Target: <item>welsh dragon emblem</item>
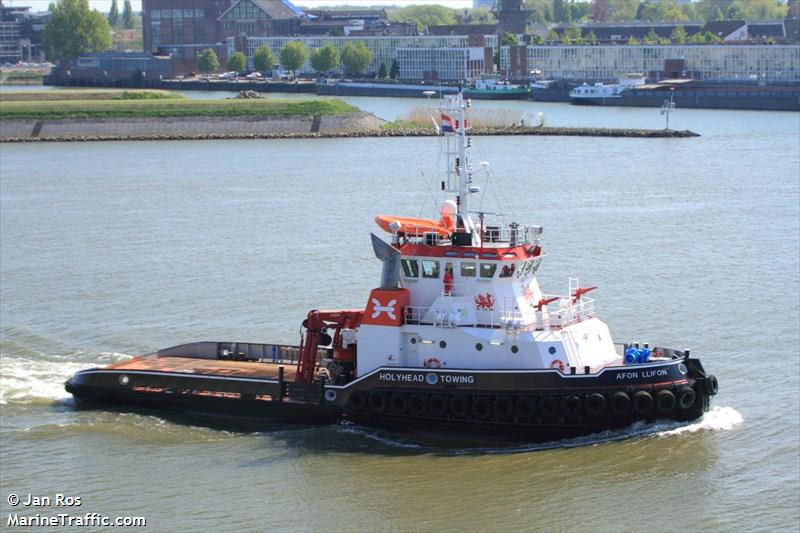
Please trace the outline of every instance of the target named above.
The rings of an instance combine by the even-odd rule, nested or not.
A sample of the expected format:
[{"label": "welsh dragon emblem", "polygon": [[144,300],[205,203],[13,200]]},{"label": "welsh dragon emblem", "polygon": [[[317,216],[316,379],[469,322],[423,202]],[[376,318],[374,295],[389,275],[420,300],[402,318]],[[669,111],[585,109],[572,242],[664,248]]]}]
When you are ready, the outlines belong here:
[{"label": "welsh dragon emblem", "polygon": [[495,301],[493,296],[490,292],[485,295],[479,294],[473,299],[477,310],[493,310]]}]

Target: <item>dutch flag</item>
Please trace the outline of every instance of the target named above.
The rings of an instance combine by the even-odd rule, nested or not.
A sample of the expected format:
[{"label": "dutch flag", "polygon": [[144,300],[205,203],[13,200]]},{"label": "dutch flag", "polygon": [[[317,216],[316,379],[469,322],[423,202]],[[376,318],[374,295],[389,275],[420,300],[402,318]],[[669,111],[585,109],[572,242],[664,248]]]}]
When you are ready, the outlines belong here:
[{"label": "dutch flag", "polygon": [[441,128],[443,132],[454,132],[458,125],[454,125],[454,122],[452,118],[445,114],[441,114],[441,119],[442,123]]}]

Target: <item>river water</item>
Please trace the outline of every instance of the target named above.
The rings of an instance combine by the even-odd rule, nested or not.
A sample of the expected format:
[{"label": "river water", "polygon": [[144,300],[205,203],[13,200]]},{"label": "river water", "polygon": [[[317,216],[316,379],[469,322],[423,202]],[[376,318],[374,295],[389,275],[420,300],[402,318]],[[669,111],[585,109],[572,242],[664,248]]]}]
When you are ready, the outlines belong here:
[{"label": "river water", "polygon": [[[381,273],[368,241],[375,214],[430,215],[433,210],[441,141],[435,138],[197,141],[7,144],[0,146],[0,490],[0,518],[5,526],[9,513],[52,515],[62,512],[147,517],[147,531],[447,530],[648,531],[796,531],[800,520],[800,116],[796,113],[677,110],[671,126],[701,133],[692,139],[631,139],[544,137],[474,138],[473,161],[492,161],[483,209],[513,213],[517,220],[543,225],[546,260],[539,274],[545,292],[566,292],[568,275],[599,287],[596,307],[617,341],[636,340],[692,350],[722,384],[711,412],[695,424],[660,423],[543,446],[443,450],[417,446],[396,437],[352,427],[284,429],[256,433],[209,427],[152,413],[125,413],[78,409],[63,390],[63,381],[74,371],[195,339],[297,343],[299,325],[309,308],[361,307]],[[653,109],[578,108],[563,104],[475,102],[476,107],[543,112],[548,125],[663,128],[663,118]],[[353,97],[354,104],[390,120],[425,101]],[[80,496],[80,508],[8,506],[9,494]]]}]

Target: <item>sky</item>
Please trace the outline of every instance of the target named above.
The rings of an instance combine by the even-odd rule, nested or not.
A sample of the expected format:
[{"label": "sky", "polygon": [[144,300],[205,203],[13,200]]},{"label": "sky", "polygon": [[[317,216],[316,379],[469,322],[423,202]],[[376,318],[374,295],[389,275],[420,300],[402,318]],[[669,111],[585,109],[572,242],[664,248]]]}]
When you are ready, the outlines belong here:
[{"label": "sky", "polygon": [[[425,4],[429,5],[436,4],[454,8],[472,7],[472,0],[292,0],[298,6],[312,8],[335,5],[367,6],[382,5],[388,6],[395,5],[402,6],[414,4]],[[4,5],[21,7],[30,6],[34,12],[45,11],[52,0],[3,0]],[[90,7],[105,12],[109,10],[112,0],[90,0]],[[139,11],[141,7],[141,0],[131,0],[134,11]],[[118,0],[121,9],[124,0]]]}]

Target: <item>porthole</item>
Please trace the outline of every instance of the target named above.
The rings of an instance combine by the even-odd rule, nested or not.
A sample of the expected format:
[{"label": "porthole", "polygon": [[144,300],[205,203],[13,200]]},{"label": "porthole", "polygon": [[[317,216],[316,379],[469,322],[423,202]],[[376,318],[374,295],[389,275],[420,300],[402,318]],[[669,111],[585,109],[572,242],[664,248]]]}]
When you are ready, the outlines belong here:
[{"label": "porthole", "polygon": [[548,352],[552,355],[556,353],[556,348],[554,346],[550,346],[552,347],[549,347]]},{"label": "porthole", "polygon": [[482,343],[476,343],[475,347],[477,351],[481,351],[483,348],[483,347]]},{"label": "porthole", "polygon": [[444,349],[445,348],[447,347],[447,343],[443,340],[439,343],[440,348]]},{"label": "porthole", "polygon": [[118,379],[119,383],[124,386],[126,386],[128,385],[130,381],[128,376],[126,375],[120,375]]},{"label": "porthole", "polygon": [[417,342],[417,341],[416,337],[412,337],[410,340],[411,344],[416,344]]},{"label": "porthole", "polygon": [[517,345],[512,345],[511,348],[511,352],[515,354],[518,353],[519,349]]}]

